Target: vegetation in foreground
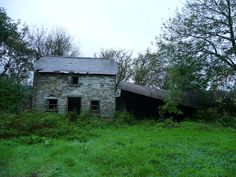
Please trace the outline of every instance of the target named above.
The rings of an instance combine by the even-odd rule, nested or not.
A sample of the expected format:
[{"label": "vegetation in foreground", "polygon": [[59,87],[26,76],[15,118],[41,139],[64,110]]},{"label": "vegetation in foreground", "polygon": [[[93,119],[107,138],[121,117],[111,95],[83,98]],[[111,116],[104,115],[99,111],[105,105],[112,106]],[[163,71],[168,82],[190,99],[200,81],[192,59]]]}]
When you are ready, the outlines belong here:
[{"label": "vegetation in foreground", "polygon": [[[70,123],[62,116],[55,114],[36,114],[28,113],[20,116],[24,121],[28,120],[28,124],[32,129],[25,130],[23,123],[18,120],[18,127],[12,128],[12,131],[17,131],[18,135],[14,134],[7,134],[2,131],[6,124],[1,120],[1,137],[6,137],[1,139],[0,146],[0,176],[199,176],[236,176],[236,131],[232,128],[221,127],[213,124],[199,123],[187,121],[180,123],[175,123],[171,121],[160,122],[144,121],[134,123],[131,117],[124,114],[120,114],[111,121],[102,120],[84,114],[78,117],[77,123]],[[49,123],[51,118],[54,123],[54,127]],[[43,124],[44,128],[39,126]]]}]

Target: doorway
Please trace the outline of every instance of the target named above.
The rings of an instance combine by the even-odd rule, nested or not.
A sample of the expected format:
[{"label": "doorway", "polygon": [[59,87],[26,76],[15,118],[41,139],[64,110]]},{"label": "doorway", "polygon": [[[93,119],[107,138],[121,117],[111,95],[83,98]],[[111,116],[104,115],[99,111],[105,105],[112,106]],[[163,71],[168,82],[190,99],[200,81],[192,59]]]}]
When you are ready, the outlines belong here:
[{"label": "doorway", "polygon": [[81,97],[68,97],[68,112],[76,112],[78,115],[80,113],[81,107]]}]

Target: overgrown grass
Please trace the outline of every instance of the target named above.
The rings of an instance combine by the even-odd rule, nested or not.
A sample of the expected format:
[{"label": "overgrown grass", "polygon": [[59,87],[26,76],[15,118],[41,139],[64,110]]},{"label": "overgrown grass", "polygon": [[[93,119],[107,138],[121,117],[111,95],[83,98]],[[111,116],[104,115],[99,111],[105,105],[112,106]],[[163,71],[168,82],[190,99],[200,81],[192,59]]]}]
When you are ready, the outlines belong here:
[{"label": "overgrown grass", "polygon": [[27,142],[37,142],[37,140],[41,141],[41,137],[55,138],[70,139],[70,140],[75,139],[82,141],[86,141],[86,137],[91,137],[92,135],[96,135],[95,130],[101,128],[111,123],[104,121],[100,118],[93,116],[90,114],[85,112],[80,115],[76,117],[76,121],[70,121],[70,115],[62,115],[55,113],[45,113],[29,112],[25,112],[20,114],[4,113],[0,113],[0,138],[9,138],[20,137],[23,141],[23,139]]},{"label": "overgrown grass", "polygon": [[[220,127],[210,124],[191,122],[183,122],[179,124],[171,122],[159,122],[145,121],[133,124],[117,123],[118,121],[112,122],[100,120],[94,117],[89,118],[84,113],[78,120],[72,135],[73,138],[62,138],[42,137],[39,135],[16,137],[8,140],[2,139],[0,143],[0,176],[71,176],[143,176],[215,176],[236,176],[236,130],[231,128],[226,128]],[[82,135],[85,137],[83,141]],[[128,122],[131,120],[127,118]]]}]

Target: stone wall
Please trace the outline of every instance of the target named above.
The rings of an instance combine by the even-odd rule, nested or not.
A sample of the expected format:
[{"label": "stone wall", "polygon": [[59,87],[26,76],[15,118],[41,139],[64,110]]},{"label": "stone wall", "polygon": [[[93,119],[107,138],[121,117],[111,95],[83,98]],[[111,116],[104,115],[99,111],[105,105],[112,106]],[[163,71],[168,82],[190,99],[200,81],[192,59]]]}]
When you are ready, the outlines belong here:
[{"label": "stone wall", "polygon": [[100,115],[103,117],[108,117],[112,116],[115,111],[115,86],[116,78],[115,76],[101,75],[79,75],[79,82],[78,86],[71,85],[71,77],[76,75],[53,73],[42,73],[34,72],[33,95],[33,108],[39,111],[47,111],[48,105],[48,99],[52,97],[58,99],[58,107],[57,109],[59,113],[67,112],[67,101],[68,97],[81,97],[81,111],[88,111],[90,108],[90,100],[100,100]]}]

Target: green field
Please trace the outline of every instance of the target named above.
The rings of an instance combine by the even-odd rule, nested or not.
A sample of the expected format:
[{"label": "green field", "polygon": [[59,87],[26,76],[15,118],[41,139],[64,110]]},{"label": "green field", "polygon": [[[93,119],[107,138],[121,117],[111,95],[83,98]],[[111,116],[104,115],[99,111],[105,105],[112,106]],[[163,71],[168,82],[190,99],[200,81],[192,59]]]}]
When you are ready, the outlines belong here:
[{"label": "green field", "polygon": [[[125,124],[117,126],[99,126],[91,128],[90,132],[83,138],[67,139],[59,138],[55,139],[51,138],[44,138],[38,143],[29,143],[28,138],[24,137],[5,139],[1,139],[0,148],[0,176],[27,176],[31,177],[44,176],[53,176],[57,177],[62,176],[68,177],[77,176],[138,176],[142,177],[147,176],[187,176],[213,176],[232,177],[236,176],[236,129],[224,128],[209,124],[189,122],[183,122],[179,124],[158,123],[145,121],[132,125]],[[40,137],[31,137],[31,139],[36,139]],[[83,127],[77,128],[83,130]]]}]

